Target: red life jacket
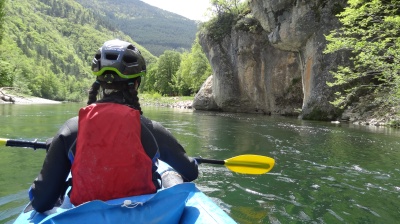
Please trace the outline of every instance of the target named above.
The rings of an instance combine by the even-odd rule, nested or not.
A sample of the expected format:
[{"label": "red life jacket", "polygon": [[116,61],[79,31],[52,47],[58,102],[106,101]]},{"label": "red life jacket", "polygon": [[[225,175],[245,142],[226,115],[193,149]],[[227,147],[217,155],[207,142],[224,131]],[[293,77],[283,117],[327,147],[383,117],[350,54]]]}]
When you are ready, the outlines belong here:
[{"label": "red life jacket", "polygon": [[152,161],[144,150],[141,141],[141,133],[140,112],[124,105],[112,103],[98,103],[82,108],[79,112],[79,125],[75,157],[72,166],[72,189],[70,197],[72,204],[77,205],[93,200],[107,200],[129,196],[147,194],[156,192],[156,188],[152,181]]}]

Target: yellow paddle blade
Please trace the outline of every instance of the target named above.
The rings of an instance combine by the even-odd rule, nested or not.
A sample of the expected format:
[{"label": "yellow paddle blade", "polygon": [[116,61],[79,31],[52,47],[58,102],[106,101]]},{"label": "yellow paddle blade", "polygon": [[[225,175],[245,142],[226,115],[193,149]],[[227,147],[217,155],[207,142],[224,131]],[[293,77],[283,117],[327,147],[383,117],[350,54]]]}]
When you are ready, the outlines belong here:
[{"label": "yellow paddle blade", "polygon": [[225,166],[232,171],[239,173],[248,174],[263,174],[269,172],[273,167],[276,161],[272,158],[264,156],[248,154],[245,155],[242,155],[230,158],[230,159],[225,160]]},{"label": "yellow paddle blade", "polygon": [[8,139],[0,138],[0,146],[5,146],[7,142]]}]

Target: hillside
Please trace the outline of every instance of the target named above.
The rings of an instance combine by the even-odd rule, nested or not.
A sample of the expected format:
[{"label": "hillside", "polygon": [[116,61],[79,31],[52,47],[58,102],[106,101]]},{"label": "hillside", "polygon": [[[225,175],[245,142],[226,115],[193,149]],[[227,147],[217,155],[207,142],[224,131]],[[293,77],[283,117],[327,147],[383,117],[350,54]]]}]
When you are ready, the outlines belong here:
[{"label": "hillside", "polygon": [[181,16],[149,5],[139,0],[75,0],[83,6],[91,11],[112,26],[107,28],[111,29],[114,27],[128,35],[138,43],[143,46],[154,55],[159,56],[166,50],[177,49],[184,49],[189,50],[195,38],[197,30],[197,26],[196,22]]},{"label": "hillside", "polygon": [[86,9],[76,1],[70,0],[57,1],[53,0],[7,0],[5,9],[6,13],[3,30],[4,37],[0,46],[0,73],[2,86],[12,86],[6,83],[12,83],[23,92],[48,99],[63,100],[80,100],[93,80],[90,74],[90,63],[95,52],[104,41],[117,37],[134,43],[141,51],[148,62],[155,61],[155,57],[143,47],[135,42],[127,35],[117,29],[109,30],[110,25],[91,11]]}]

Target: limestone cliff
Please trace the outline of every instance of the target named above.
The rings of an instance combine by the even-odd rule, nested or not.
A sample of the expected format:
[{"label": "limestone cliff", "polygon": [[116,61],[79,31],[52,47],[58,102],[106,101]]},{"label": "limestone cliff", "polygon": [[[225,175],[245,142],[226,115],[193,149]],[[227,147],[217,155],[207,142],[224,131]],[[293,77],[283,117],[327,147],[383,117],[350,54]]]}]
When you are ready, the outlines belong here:
[{"label": "limestone cliff", "polygon": [[[335,15],[345,4],[345,0],[332,1],[324,0],[309,1],[305,0],[252,0],[250,3],[251,13],[245,17],[240,19],[227,35],[219,42],[211,40],[207,31],[200,32],[200,42],[211,64],[213,71],[212,85],[209,84],[208,95],[204,94],[206,90],[202,89],[195,98],[193,105],[195,109],[220,110],[224,111],[290,115],[298,114],[305,119],[314,119],[325,120],[332,119],[338,115],[329,102],[333,96],[333,91],[325,83],[333,79],[329,71],[343,61],[345,57],[339,54],[326,55],[322,53],[326,45],[325,34],[339,25]],[[243,24],[253,24],[253,29],[243,29]]]}]

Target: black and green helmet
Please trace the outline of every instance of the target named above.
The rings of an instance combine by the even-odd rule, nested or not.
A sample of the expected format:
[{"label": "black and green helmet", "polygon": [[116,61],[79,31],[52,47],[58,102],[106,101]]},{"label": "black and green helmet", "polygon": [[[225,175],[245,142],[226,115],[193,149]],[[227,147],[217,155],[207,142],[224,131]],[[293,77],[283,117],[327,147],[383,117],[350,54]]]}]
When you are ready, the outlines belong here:
[{"label": "black and green helmet", "polygon": [[96,54],[92,62],[92,70],[94,75],[96,75],[98,80],[103,81],[109,83],[121,81],[126,81],[130,79],[136,78],[144,75],[146,71],[146,66],[145,61],[140,52],[133,44],[117,39],[106,41]]}]

